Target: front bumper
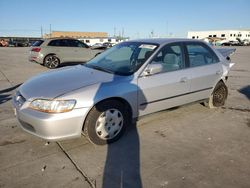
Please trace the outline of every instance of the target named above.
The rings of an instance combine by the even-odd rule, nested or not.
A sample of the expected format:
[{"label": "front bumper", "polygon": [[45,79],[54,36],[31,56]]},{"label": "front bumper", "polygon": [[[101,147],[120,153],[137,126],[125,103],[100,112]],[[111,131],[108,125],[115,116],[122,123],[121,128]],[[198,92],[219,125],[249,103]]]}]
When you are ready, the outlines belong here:
[{"label": "front bumper", "polygon": [[22,129],[27,132],[34,135],[49,141],[55,141],[73,138],[80,137],[81,135],[83,124],[89,110],[88,108],[73,109],[71,112],[51,114],[41,112],[28,108],[28,102],[25,102],[20,108],[18,103],[13,98],[12,102],[15,109],[17,119],[20,123]]}]

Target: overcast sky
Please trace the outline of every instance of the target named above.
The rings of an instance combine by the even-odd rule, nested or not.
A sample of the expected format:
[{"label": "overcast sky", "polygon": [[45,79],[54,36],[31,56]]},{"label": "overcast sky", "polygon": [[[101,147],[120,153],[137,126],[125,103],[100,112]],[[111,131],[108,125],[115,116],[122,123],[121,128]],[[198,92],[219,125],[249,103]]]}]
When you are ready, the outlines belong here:
[{"label": "overcast sky", "polygon": [[186,37],[189,30],[200,30],[229,29],[250,28],[250,0],[157,0],[67,0],[0,0],[0,36],[8,36],[12,35],[21,36],[41,36],[41,26],[43,29],[43,33],[49,32],[50,24],[52,29],[56,31],[102,31],[107,32],[112,37],[116,31],[116,35],[121,34],[124,30],[124,35],[133,38],[140,38],[148,37],[152,31],[155,36],[163,37],[167,36]]}]

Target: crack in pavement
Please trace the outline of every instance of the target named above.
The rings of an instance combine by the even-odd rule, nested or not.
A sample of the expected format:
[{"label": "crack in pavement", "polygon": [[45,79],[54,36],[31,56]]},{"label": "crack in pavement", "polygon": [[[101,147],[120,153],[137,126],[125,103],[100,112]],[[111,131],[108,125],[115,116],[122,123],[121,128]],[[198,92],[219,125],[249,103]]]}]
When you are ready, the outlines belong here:
[{"label": "crack in pavement", "polygon": [[96,188],[96,182],[89,177],[88,176],[77,164],[72,158],[68,152],[67,154],[67,152],[59,142],[56,142],[58,146],[59,146],[62,151],[67,157],[75,167],[78,172],[82,175],[85,180],[86,181],[87,181],[91,188]]},{"label": "crack in pavement", "polygon": [[12,87],[13,85],[11,82],[4,73],[1,69],[0,67],[0,71],[2,75],[3,75],[7,82],[9,82]]},{"label": "crack in pavement", "polygon": [[246,108],[242,108],[232,107],[222,107],[222,109],[226,109],[239,111],[244,112],[250,112],[250,109]]}]

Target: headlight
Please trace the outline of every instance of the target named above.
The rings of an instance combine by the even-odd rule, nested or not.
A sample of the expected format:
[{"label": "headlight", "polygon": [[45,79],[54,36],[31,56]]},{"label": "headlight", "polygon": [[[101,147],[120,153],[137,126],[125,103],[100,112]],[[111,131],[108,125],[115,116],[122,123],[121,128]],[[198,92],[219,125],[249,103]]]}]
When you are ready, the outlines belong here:
[{"label": "headlight", "polygon": [[29,107],[35,110],[36,110],[48,113],[59,113],[71,111],[74,107],[76,103],[76,101],[74,100],[53,100],[41,99],[37,99],[33,101],[32,101]]}]

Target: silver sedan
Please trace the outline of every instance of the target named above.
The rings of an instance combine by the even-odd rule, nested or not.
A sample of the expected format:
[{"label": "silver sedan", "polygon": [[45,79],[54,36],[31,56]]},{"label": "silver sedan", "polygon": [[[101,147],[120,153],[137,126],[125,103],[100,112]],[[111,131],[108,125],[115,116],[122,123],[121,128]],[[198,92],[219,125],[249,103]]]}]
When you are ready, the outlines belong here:
[{"label": "silver sedan", "polygon": [[121,137],[128,125],[131,124],[132,120],[147,114],[196,101],[203,102],[210,108],[223,106],[228,94],[226,83],[228,72],[232,65],[229,56],[234,50],[226,49],[219,50],[214,49],[205,43],[197,40],[181,39],[146,39],[144,40],[137,40],[120,43],[99,55],[85,64],[80,65],[69,68],[64,68],[46,73],[41,74],[27,81],[17,90],[16,94],[13,98],[13,104],[17,117],[23,129],[32,134],[47,140],[60,140],[82,136],[80,132],[84,131],[91,142],[99,145],[113,142]]}]

